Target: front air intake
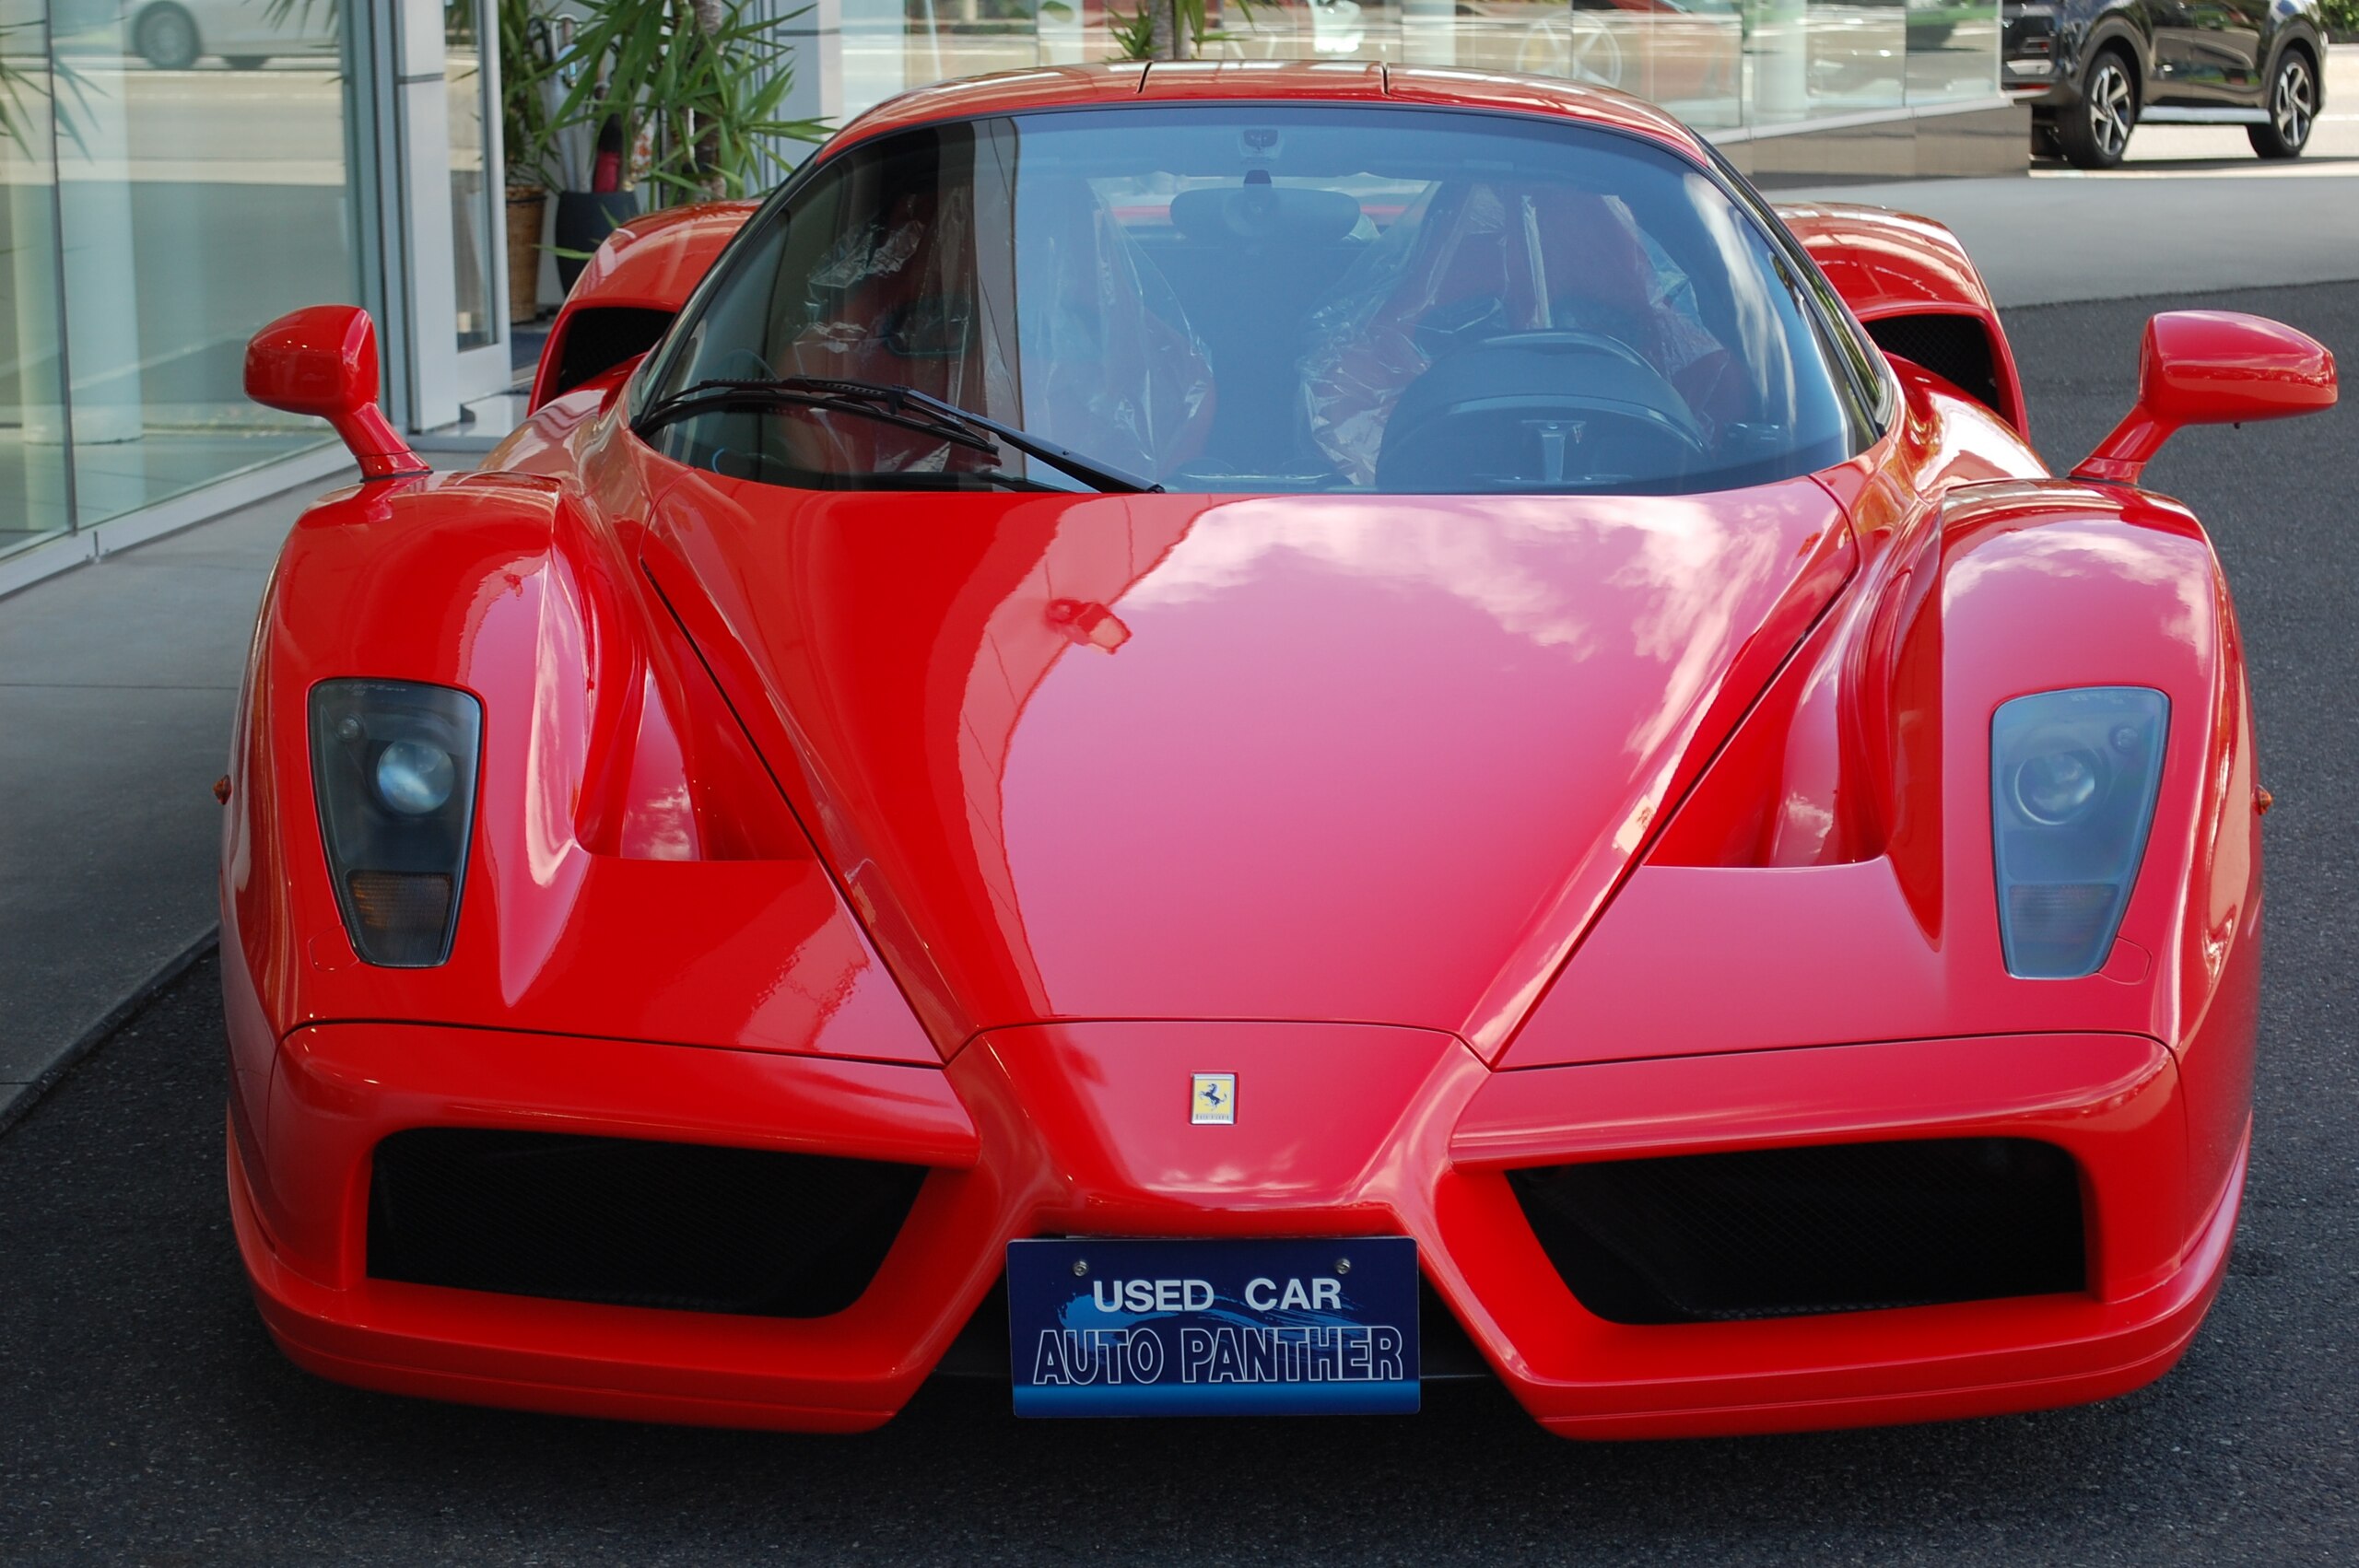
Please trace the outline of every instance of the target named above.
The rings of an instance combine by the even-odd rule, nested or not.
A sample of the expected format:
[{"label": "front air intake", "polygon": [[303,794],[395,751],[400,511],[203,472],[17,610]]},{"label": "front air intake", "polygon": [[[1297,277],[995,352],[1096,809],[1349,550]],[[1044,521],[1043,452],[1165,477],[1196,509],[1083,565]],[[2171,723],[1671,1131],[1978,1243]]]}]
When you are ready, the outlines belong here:
[{"label": "front air intake", "polygon": [[920,1166],[756,1150],[587,1136],[470,1129],[421,1129],[393,1134],[375,1149],[369,1209],[368,1270],[371,1278],[520,1295],[687,1311],[802,1318],[826,1316],[851,1305],[876,1273],[909,1212],[926,1171]]},{"label": "front air intake", "polygon": [[1585,1309],[1614,1323],[1653,1325],[1779,1317],[2082,1291],[2085,1268],[2082,1200],[2077,1168],[2063,1150],[2030,1140],[1983,1138],[1872,1142],[1582,1164],[1508,1172],[1509,1183],[1549,1259]]}]

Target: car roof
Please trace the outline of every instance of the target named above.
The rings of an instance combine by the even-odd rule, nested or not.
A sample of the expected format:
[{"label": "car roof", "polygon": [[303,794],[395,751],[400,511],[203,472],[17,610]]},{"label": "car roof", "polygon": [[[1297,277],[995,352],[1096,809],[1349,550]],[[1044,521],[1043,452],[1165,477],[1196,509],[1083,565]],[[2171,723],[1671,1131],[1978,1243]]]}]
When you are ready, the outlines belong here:
[{"label": "car roof", "polygon": [[1367,102],[1505,111],[1579,120],[1649,136],[1702,161],[1708,155],[1701,138],[1668,112],[1643,100],[1614,90],[1568,81],[1473,70],[1354,62],[1248,62],[1115,63],[1097,65],[1048,67],[996,73],[927,86],[889,99],[852,120],[827,146],[828,154],[878,135],[932,122],[1046,110],[1190,101]]}]

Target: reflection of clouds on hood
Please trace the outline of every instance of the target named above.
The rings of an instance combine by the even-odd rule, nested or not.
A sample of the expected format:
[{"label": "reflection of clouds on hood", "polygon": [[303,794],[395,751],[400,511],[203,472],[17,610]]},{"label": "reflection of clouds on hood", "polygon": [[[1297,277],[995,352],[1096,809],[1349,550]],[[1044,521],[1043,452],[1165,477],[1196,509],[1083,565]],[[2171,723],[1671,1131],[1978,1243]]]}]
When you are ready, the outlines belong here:
[{"label": "reflection of clouds on hood", "polygon": [[[1581,604],[1524,557],[1536,551],[1559,556],[1567,545],[1587,543],[1616,587],[1666,579],[1681,598],[1708,591],[1699,576],[1722,579],[1721,599],[1731,595],[1720,572],[1701,570],[1725,549],[1725,528],[1706,509],[1678,498],[1580,497],[1486,498],[1476,512],[1356,499],[1329,506],[1309,497],[1281,501],[1232,503],[1209,511],[1156,569],[1124,596],[1131,604],[1182,603],[1211,598],[1248,581],[1272,555],[1290,551],[1348,575],[1441,590],[1491,617],[1503,629],[1540,646],[1567,648],[1577,659],[1595,650],[1595,632]],[[1644,619],[1637,651],[1647,657],[1664,657],[1662,641],[1699,617],[1670,607]],[[1765,556],[1775,544],[1766,538],[1758,543]]]},{"label": "reflection of clouds on hood", "polygon": [[1575,533],[1603,532],[1612,526],[1591,517],[1569,519],[1520,503],[1486,509],[1479,519],[1444,509],[1356,501],[1347,506],[1325,506],[1311,498],[1291,498],[1277,504],[1237,503],[1212,510],[1125,599],[1135,604],[1177,603],[1211,598],[1252,578],[1266,556],[1289,551],[1353,576],[1439,589],[1487,614],[1505,630],[1543,647],[1563,647],[1580,658],[1589,651],[1589,624],[1556,585],[1516,558],[1530,544]]},{"label": "reflection of clouds on hood", "polygon": [[1648,530],[1635,557],[1613,574],[1614,586],[1643,591],[1632,626],[1637,654],[1670,662],[1663,698],[1625,741],[1632,755],[1648,755],[1681,724],[1725,659],[1727,647],[1752,628],[1732,626],[1732,618],[1750,588],[1777,568],[1780,537],[1773,521],[1740,517],[1732,522],[1699,508],[1690,508],[1675,526]]},{"label": "reflection of clouds on hood", "polygon": [[1476,509],[1356,498],[1339,506],[1307,497],[1228,504],[1208,512],[1157,568],[1124,597],[1130,604],[1180,603],[1210,598],[1247,582],[1275,553],[1292,552],[1344,574],[1442,591],[1488,616],[1508,634],[1583,660],[1609,646],[1612,630],[1592,623],[1596,603],[1562,581],[1566,553],[1577,548],[1630,614],[1628,655],[1666,665],[1664,696],[1625,743],[1635,755],[1646,755],[1675,731],[1723,661],[1728,643],[1750,630],[1731,624],[1751,590],[1781,568],[1779,518],[1679,497],[1485,497]]},{"label": "reflection of clouds on hood", "polygon": [[2048,523],[2013,534],[1999,547],[1985,546],[1951,568],[1946,577],[1943,605],[1945,614],[1989,580],[2013,573],[2026,573],[2059,579],[2117,578],[2172,591],[2179,601],[2178,609],[2160,629],[2169,638],[2201,652],[2208,645],[2212,618],[2206,579],[2155,547],[2155,539],[2126,531],[2121,524]]}]

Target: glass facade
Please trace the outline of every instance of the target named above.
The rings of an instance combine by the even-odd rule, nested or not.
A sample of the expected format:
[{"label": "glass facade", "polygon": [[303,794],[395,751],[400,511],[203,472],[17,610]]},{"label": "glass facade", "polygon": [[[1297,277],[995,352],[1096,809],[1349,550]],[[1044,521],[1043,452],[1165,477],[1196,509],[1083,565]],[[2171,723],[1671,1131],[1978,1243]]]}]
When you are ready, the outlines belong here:
[{"label": "glass facade", "polygon": [[65,425],[53,122],[45,20],[41,6],[23,0],[0,0],[0,180],[6,182],[6,206],[0,209],[0,252],[6,252],[0,282],[8,298],[0,313],[0,552],[53,536],[71,526]]},{"label": "glass facade", "polygon": [[259,409],[241,395],[243,345],[256,327],[295,305],[359,298],[349,146],[352,118],[341,0],[0,0],[1,174],[8,198],[0,223],[0,553],[115,517],[323,442],[321,426]]},{"label": "glass facade", "polygon": [[[1211,0],[1214,29],[1200,56],[1239,61],[1297,59],[1368,60],[1553,76],[1611,86],[1661,103],[1701,130],[1765,128],[1921,105],[1990,99],[2000,91],[1998,0],[1289,0],[1244,6],[1238,0]],[[853,113],[910,86],[979,72],[1109,59],[1120,53],[1114,35],[1133,7],[1077,0],[841,0],[843,112]]]}]

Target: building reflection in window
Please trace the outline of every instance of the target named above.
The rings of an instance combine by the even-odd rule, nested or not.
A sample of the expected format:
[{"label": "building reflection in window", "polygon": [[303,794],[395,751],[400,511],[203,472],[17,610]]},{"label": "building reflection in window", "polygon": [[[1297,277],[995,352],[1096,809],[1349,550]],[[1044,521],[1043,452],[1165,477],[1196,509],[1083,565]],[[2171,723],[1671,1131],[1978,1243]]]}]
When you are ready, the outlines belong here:
[{"label": "building reflection in window", "polygon": [[318,425],[261,411],[241,395],[243,344],[254,330],[295,303],[354,299],[357,290],[346,159],[347,86],[340,63],[340,6],[334,0],[236,0],[166,7],[0,0],[0,58],[6,59],[9,132],[0,135],[0,169],[7,182],[5,322],[0,352],[0,482],[10,503],[0,520],[0,551],[70,527],[86,527],[321,442]]},{"label": "building reflection in window", "polygon": [[[1201,54],[1217,60],[1365,60],[1532,74],[1612,87],[1665,105],[1692,125],[1708,131],[1763,126],[1926,103],[1994,99],[1998,91],[1998,0],[1292,0],[1245,6],[1233,0],[1212,0],[1214,29]],[[1111,26],[1133,7],[1085,0],[839,0],[845,113],[856,112],[910,86],[982,72],[1109,59],[1118,53]]]},{"label": "building reflection in window", "polygon": [[42,8],[25,0],[0,0],[0,555],[63,532],[71,525],[56,241],[56,193],[52,129],[53,98]]}]

